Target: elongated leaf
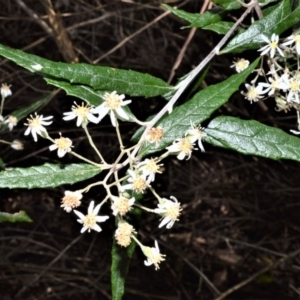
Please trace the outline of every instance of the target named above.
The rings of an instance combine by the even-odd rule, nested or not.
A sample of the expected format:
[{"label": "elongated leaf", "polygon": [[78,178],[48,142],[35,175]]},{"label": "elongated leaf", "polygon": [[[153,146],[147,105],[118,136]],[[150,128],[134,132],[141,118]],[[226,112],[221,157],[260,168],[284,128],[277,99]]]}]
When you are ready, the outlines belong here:
[{"label": "elongated leaf", "polygon": [[128,271],[131,258],[134,252],[136,246],[136,242],[132,240],[131,244],[126,248],[121,247],[117,245],[114,238],[112,250],[112,258],[111,273],[112,295],[112,300],[121,300],[124,294],[125,288],[125,281]]},{"label": "elongated leaf", "polygon": [[47,77],[52,77],[58,79],[63,79],[70,82],[89,86],[97,90],[115,91],[133,96],[140,96],[151,97],[164,94],[173,89],[173,88],[162,80],[151,75],[129,70],[116,69],[108,67],[95,66],[83,63],[75,64],[71,64],[55,62],[30,54],[28,54],[20,50],[13,49],[0,45],[0,55],[1,55],[32,72],[37,72],[41,75]]},{"label": "elongated leaf", "polygon": [[229,10],[227,11],[232,10],[239,9],[241,7],[241,3],[237,2],[239,1],[233,0],[212,0],[213,3],[221,5],[224,9]]},{"label": "elongated leaf", "polygon": [[47,163],[41,166],[35,166],[27,168],[15,168],[3,171],[0,172],[0,188],[25,188],[30,189],[35,188],[56,187],[65,184],[73,184],[80,181],[93,177],[101,172],[101,168],[87,164],[72,164],[64,166],[55,164]]},{"label": "elongated leaf", "polygon": [[51,78],[44,78],[47,83],[62,89],[65,91],[67,95],[78,97],[86,102],[91,105],[96,106],[100,105],[103,102],[101,97],[105,95],[105,91],[95,90],[90,87],[82,85],[78,85],[72,84],[68,82]]},{"label": "elongated leaf", "polygon": [[208,11],[202,14],[196,13],[189,13],[183,10],[177,9],[165,4],[162,5],[171,11],[176,15],[181,18],[189,22],[191,24],[187,27],[194,27],[201,28],[205,26],[219,22],[222,19],[220,14],[224,11],[219,8],[215,8],[214,10]]},{"label": "elongated leaf", "polygon": [[205,30],[208,30],[216,32],[216,33],[225,35],[231,28],[234,24],[233,22],[228,22],[220,21],[214,24],[208,25],[202,28]]},{"label": "elongated leaf", "polygon": [[[54,91],[52,92],[44,98],[33,103],[25,107],[12,112],[12,113],[8,114],[16,117],[18,121],[19,121],[28,116],[33,112],[37,111],[38,109],[44,105],[53,98],[56,93],[57,95],[57,91]],[[0,132],[7,129],[8,128],[7,124],[3,124],[0,128]]]},{"label": "elongated leaf", "polygon": [[20,211],[20,212],[12,214],[3,212],[0,212],[0,223],[3,222],[9,222],[13,223],[20,222],[32,222],[31,218],[27,215],[25,211]]},{"label": "elongated leaf", "polygon": [[247,69],[240,73],[232,76],[226,80],[218,84],[210,86],[199,92],[190,100],[184,104],[175,108],[173,112],[169,115],[168,115],[155,125],[155,127],[161,126],[164,131],[164,137],[158,146],[153,144],[145,143],[142,147],[139,154],[142,156],[162,150],[176,139],[182,137],[190,127],[192,122],[194,124],[199,124],[211,116],[212,113],[222,105],[227,102],[232,94],[239,89],[240,84],[242,84],[255,68],[259,60],[258,59],[250,65]]},{"label": "elongated leaf", "polygon": [[241,153],[251,155],[255,155],[273,159],[288,159],[300,161],[300,138],[290,135],[279,129],[268,126],[252,120],[251,121],[247,121],[232,117],[221,116],[211,121],[206,130],[207,135],[205,141],[214,145],[229,149],[232,149]]},{"label": "elongated leaf", "polygon": [[297,7],[292,13],[291,11],[290,0],[282,0],[279,4],[274,6],[272,11],[262,19],[255,22],[250,26],[247,30],[233,38],[228,44],[220,53],[239,53],[247,50],[260,48],[259,47],[266,44],[262,37],[263,36],[272,37],[270,36],[274,33],[279,35],[300,21],[300,7]]}]

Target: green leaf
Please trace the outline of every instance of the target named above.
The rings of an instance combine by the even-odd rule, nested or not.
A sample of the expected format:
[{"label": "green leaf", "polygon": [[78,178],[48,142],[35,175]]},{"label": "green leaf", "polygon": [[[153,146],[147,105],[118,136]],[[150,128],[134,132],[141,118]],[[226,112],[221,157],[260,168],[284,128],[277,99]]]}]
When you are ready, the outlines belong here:
[{"label": "green leaf", "polygon": [[55,79],[62,79],[71,83],[76,84],[88,85],[89,86],[96,90],[115,91],[121,94],[123,93],[132,96],[136,96],[153,97],[158,95],[162,95],[172,90],[173,88],[162,80],[151,75],[129,70],[116,69],[108,67],[96,66],[82,63],[74,64],[70,64],[58,62],[54,62],[31,54],[28,54],[20,50],[13,49],[0,45],[0,55],[1,55],[32,72],[37,72],[41,75],[47,77],[52,77]]},{"label": "green leaf", "polygon": [[164,137],[157,148],[155,144],[145,143],[141,148],[139,154],[142,156],[162,150],[176,139],[184,136],[186,132],[191,126],[191,122],[194,124],[199,124],[211,116],[211,114],[227,101],[234,92],[238,90],[240,85],[242,84],[255,68],[259,61],[258,57],[245,71],[230,77],[226,80],[218,84],[210,86],[196,94],[193,98],[182,105],[175,108],[172,113],[164,118],[155,125],[155,127],[161,126],[164,131]]},{"label": "green leaf", "polygon": [[[25,107],[12,112],[8,115],[16,117],[18,121],[19,121],[28,116],[33,112],[37,111],[40,108],[53,98],[57,93],[57,91],[54,91],[52,92],[44,98],[33,103]],[[5,130],[8,128],[7,124],[2,124],[4,125],[0,127],[0,132]]]},{"label": "green leaf", "polygon": [[32,222],[31,218],[27,215],[25,211],[20,211],[20,212],[12,214],[3,212],[0,212],[0,223],[3,222],[9,222],[13,223],[20,222]]},{"label": "green leaf", "polygon": [[241,4],[236,0],[212,0],[213,3],[221,5],[224,9],[229,10],[227,11],[232,10],[239,9],[241,6]]},{"label": "green leaf", "polygon": [[218,8],[213,9],[215,10],[206,11],[206,12],[202,14],[196,13],[189,13],[183,10],[177,9],[165,4],[162,5],[171,11],[177,16],[189,22],[191,24],[187,27],[194,27],[201,28],[208,25],[213,24],[220,21],[222,19],[220,15],[223,11]]},{"label": "green leaf", "polygon": [[128,271],[131,258],[134,252],[136,245],[136,241],[132,240],[130,245],[126,248],[121,247],[117,245],[114,238],[112,252],[111,278],[112,290],[112,300],[121,300],[124,294],[125,288],[125,281]]},{"label": "green leaf", "polygon": [[14,168],[5,170],[0,172],[0,188],[25,188],[30,189],[35,188],[56,187],[65,184],[73,184],[77,182],[85,180],[93,177],[101,172],[100,168],[92,165],[86,164],[71,164],[66,166],[47,163],[41,166],[35,166],[27,168]]},{"label": "green leaf", "polygon": [[232,117],[222,116],[211,121],[206,129],[207,136],[205,141],[216,146],[234,150],[243,154],[260,156],[277,160],[280,159],[288,159],[300,161],[300,138],[290,135],[279,129],[265,125],[253,120],[247,121]]},{"label": "green leaf", "polygon": [[298,7],[291,13],[290,0],[283,0],[277,5],[273,6],[273,10],[267,15],[263,18],[255,22],[245,31],[239,34],[231,40],[225,48],[220,53],[239,53],[245,51],[245,50],[256,49],[265,44],[265,42],[262,38],[262,36],[270,37],[274,33],[279,35],[300,21],[300,7]]},{"label": "green leaf", "polygon": [[213,31],[219,34],[225,35],[231,28],[234,24],[235,23],[231,22],[219,21],[220,22],[203,27],[204,30],[208,30]]},{"label": "green leaf", "polygon": [[91,105],[96,106],[100,105],[103,102],[101,97],[105,95],[105,91],[97,91],[87,86],[81,85],[74,85],[68,82],[55,79],[51,78],[44,78],[47,83],[62,89],[66,92],[67,95],[78,97],[86,102]]}]

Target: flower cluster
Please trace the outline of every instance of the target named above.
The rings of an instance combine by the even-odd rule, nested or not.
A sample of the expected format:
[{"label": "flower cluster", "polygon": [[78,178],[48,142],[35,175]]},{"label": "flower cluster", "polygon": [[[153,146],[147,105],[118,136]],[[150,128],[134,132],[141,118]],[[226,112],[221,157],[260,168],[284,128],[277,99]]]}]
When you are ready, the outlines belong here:
[{"label": "flower cluster", "polygon": [[[3,111],[6,98],[12,95],[11,86],[6,84],[2,84],[0,90],[1,99],[0,110],[0,127],[5,126],[10,130],[8,131],[12,131],[15,126],[16,126],[18,122],[18,118],[15,116],[11,115],[3,116]],[[4,140],[0,140],[0,143],[3,143],[8,145],[15,150],[22,150],[23,148],[23,144],[22,142],[18,140],[14,140],[11,142]]]},{"label": "flower cluster", "polygon": [[[297,111],[298,123],[298,128],[300,131],[300,121],[299,117],[300,103],[300,74],[299,70],[300,46],[300,34],[296,33],[284,39],[280,39],[278,35],[274,34],[269,38],[263,35],[263,41],[267,44],[258,50],[263,59],[266,59],[266,65],[262,62],[261,67],[258,71],[256,77],[251,82],[251,84],[245,84],[247,91],[242,91],[242,95],[251,103],[266,99],[271,97],[275,99],[277,110],[287,112],[293,108]],[[238,73],[241,68],[241,64],[235,63],[234,64]]]},{"label": "flower cluster", "polygon": [[[61,201],[61,207],[68,213],[74,213],[78,218],[78,222],[82,224],[81,233],[94,231],[98,232],[103,231],[99,224],[106,221],[109,217],[108,215],[99,215],[100,209],[104,204],[109,203],[111,212],[119,226],[115,232],[116,243],[122,247],[128,247],[134,240],[139,246],[146,257],[145,266],[154,265],[157,270],[161,262],[165,260],[165,255],[161,254],[156,240],[153,248],[143,245],[139,239],[137,231],[130,222],[129,214],[136,209],[157,215],[157,227],[171,229],[179,219],[182,209],[181,203],[173,196],[167,198],[159,196],[154,189],[153,184],[157,178],[164,170],[163,159],[170,155],[176,155],[179,160],[191,157],[192,151],[196,149],[196,144],[203,153],[204,149],[202,142],[206,135],[204,128],[197,126],[190,122],[182,138],[174,140],[172,145],[165,147],[165,151],[160,157],[146,158],[141,161],[136,158],[134,151],[134,147],[127,149],[123,146],[118,119],[140,123],[132,114],[126,106],[132,100],[125,100],[125,95],[120,95],[115,92],[109,93],[103,93],[102,102],[97,108],[84,103],[80,105],[74,103],[70,111],[63,114],[63,121],[76,120],[76,125],[82,127],[86,134],[89,142],[98,155],[101,163],[93,162],[73,151],[73,143],[71,139],[60,134],[59,138],[53,139],[45,128],[52,123],[53,116],[32,115],[27,119],[25,135],[31,134],[35,142],[40,137],[47,139],[52,143],[49,147],[50,152],[57,150],[57,154],[60,158],[68,154],[73,155],[80,159],[104,170],[109,169],[109,175],[114,175],[115,182],[111,182],[110,176],[106,176],[103,181],[95,182],[80,190],[74,191],[66,191]],[[87,126],[90,122],[97,125],[105,116],[109,115],[112,124],[116,129],[121,151],[117,164],[107,164],[94,143]],[[80,210],[83,200],[83,193],[88,192],[92,187],[101,185],[106,191],[106,197],[100,202],[93,200],[89,202],[87,213],[83,214]],[[144,134],[141,143],[147,145],[155,144],[155,147],[161,146],[165,135],[162,127],[153,127]],[[141,204],[141,199],[145,193],[151,193],[156,199],[157,204],[153,207],[147,207]],[[120,178],[118,171],[127,166],[124,177]],[[15,121],[11,117],[10,124]]]}]

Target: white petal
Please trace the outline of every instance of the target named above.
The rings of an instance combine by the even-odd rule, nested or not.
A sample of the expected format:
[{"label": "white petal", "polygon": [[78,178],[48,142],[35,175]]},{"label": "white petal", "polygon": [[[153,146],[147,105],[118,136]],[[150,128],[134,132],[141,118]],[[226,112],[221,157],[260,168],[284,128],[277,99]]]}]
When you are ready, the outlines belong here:
[{"label": "white petal", "polygon": [[92,214],[94,209],[94,201],[91,201],[88,208],[88,214]]},{"label": "white petal", "polygon": [[97,224],[96,224],[91,228],[94,230],[98,232],[101,232],[102,231],[101,227]]},{"label": "white petal", "polygon": [[57,149],[57,146],[58,145],[54,144],[49,146],[49,150],[52,151]]},{"label": "white petal", "polygon": [[83,233],[89,228],[85,226],[81,229],[81,231],[79,232]]},{"label": "white petal", "polygon": [[93,210],[93,214],[96,215],[98,214],[101,207],[101,204],[98,204]]},{"label": "white petal", "polygon": [[76,215],[81,219],[79,220],[83,220],[85,218],[85,214],[84,216],[80,211],[74,210],[73,210]]},{"label": "white petal", "polygon": [[116,109],[116,113],[122,118],[126,120],[130,119],[129,118],[129,117],[122,107],[120,107]]}]

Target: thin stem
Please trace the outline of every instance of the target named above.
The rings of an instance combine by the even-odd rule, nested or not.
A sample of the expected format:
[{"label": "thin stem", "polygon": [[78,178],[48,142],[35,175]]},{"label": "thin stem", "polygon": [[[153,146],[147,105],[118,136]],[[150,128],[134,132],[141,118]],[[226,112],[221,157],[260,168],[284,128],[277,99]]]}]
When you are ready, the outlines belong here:
[{"label": "thin stem", "polygon": [[156,212],[154,210],[141,205],[136,203],[134,203],[134,207],[135,206],[146,211],[154,213]]},{"label": "thin stem", "polygon": [[98,164],[80,155],[75,152],[72,151],[70,152],[69,153],[84,161],[89,163],[102,169],[107,169],[109,168],[108,166],[110,165],[104,164]]},{"label": "thin stem", "polygon": [[121,153],[124,149],[124,147],[122,139],[119,128],[119,123],[116,117],[114,115],[115,119],[116,127],[115,125],[116,129],[116,131],[118,139],[120,146]]},{"label": "thin stem", "polygon": [[11,145],[12,143],[4,140],[0,140],[0,143],[2,143],[6,144]]},{"label": "thin stem", "polygon": [[3,97],[2,95],[0,110],[0,116],[2,116],[3,110],[5,99],[4,95]]},{"label": "thin stem", "polygon": [[83,126],[84,132],[85,130],[86,135],[88,138],[90,144],[95,151],[99,157],[102,163],[107,164],[102,156],[95,145],[93,141],[91,136],[90,135],[88,131],[87,126]]}]

